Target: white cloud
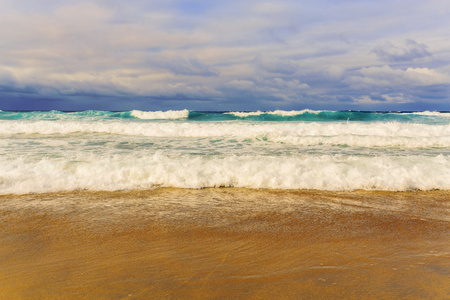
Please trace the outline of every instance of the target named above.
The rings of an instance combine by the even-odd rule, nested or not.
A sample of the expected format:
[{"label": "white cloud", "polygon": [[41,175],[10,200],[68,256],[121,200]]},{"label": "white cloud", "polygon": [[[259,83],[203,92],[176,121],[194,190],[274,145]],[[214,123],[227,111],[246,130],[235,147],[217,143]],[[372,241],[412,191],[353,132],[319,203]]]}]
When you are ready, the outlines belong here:
[{"label": "white cloud", "polygon": [[273,81],[274,85],[281,89],[301,90],[309,88],[308,84],[304,83],[302,83],[298,80],[295,79],[291,80],[284,80],[280,78],[275,78],[271,81]]},{"label": "white cloud", "polygon": [[400,93],[395,93],[393,94],[383,94],[382,97],[384,97],[388,103],[410,103],[415,102],[411,99],[406,97],[404,94]]},{"label": "white cloud", "polygon": [[247,90],[252,89],[255,85],[256,84],[252,81],[248,80],[239,80],[235,79],[227,83],[227,85],[233,88],[241,90]]},{"label": "white cloud", "polygon": [[401,85],[412,86],[425,86],[437,84],[450,84],[450,77],[448,74],[444,74],[432,69],[426,68],[414,68],[410,67],[405,70],[399,69],[394,69],[387,65],[379,67],[366,67],[359,70],[360,75],[351,77],[350,81],[353,85],[370,87],[371,86],[397,86]]},{"label": "white cloud", "polygon": [[392,94],[384,94],[379,96],[365,95],[357,97],[353,97],[354,103],[367,105],[380,104],[386,105],[399,104],[411,103],[415,102],[411,99],[407,98],[404,94],[400,93],[394,93]]},{"label": "white cloud", "polygon": [[445,84],[450,84],[450,78],[449,74],[444,74],[434,70],[427,68],[408,68],[405,72],[405,78],[409,81],[418,85],[424,85]]}]

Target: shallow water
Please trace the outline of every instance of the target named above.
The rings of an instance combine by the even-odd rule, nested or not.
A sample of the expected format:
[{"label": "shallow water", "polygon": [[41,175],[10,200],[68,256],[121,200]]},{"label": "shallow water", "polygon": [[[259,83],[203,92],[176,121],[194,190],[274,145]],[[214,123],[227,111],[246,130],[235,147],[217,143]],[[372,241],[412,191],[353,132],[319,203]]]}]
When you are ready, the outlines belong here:
[{"label": "shallow water", "polygon": [[264,190],[223,188],[219,189],[158,189],[143,191],[103,192],[78,192],[0,196],[0,261],[0,297],[45,298],[184,298],[188,297],[205,298],[378,298],[445,299],[450,293],[448,278],[450,271],[450,195],[448,191],[408,192],[387,192],[365,191],[347,192]]}]

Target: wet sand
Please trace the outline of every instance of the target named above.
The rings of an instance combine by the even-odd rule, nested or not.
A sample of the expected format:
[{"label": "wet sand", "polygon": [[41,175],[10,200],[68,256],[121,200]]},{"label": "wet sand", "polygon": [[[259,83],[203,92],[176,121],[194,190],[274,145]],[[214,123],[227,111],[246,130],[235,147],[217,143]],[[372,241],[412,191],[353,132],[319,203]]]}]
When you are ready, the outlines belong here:
[{"label": "wet sand", "polygon": [[333,192],[237,189],[233,188],[195,190],[177,189],[159,189],[147,191],[112,192],[78,192],[0,196],[0,299],[68,299],[223,298],[259,299],[274,298],[328,299],[332,298],[379,299],[405,298],[410,299],[450,299],[450,191],[408,192]]}]

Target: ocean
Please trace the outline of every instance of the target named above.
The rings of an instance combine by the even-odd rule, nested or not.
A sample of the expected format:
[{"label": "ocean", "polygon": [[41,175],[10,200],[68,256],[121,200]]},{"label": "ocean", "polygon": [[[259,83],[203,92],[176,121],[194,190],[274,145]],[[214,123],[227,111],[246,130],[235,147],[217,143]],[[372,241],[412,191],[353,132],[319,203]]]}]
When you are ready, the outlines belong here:
[{"label": "ocean", "polygon": [[86,190],[98,191],[141,190],[163,187],[191,188],[232,187],[275,189],[307,189],[336,191],[367,190],[379,190],[396,191],[450,189],[450,112],[376,112],[303,110],[299,111],[241,112],[201,112],[185,110],[173,111],[142,111],[134,110],[125,112],[93,111],[66,112],[56,111],[38,111],[24,112],[0,111],[0,194],[15,194]]}]

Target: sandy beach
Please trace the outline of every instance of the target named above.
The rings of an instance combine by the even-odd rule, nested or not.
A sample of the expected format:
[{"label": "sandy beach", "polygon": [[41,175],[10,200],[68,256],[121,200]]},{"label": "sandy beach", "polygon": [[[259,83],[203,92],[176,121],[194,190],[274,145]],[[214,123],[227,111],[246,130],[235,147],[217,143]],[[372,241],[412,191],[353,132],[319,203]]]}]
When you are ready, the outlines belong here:
[{"label": "sandy beach", "polygon": [[284,298],[323,299],[338,298],[391,299],[396,298],[419,299],[449,299],[450,293],[450,191],[374,192],[364,191],[344,192],[269,190],[255,190],[232,188],[200,189],[161,189],[143,191],[103,192],[73,192],[0,196],[0,299],[175,299],[188,298],[251,299]]}]

